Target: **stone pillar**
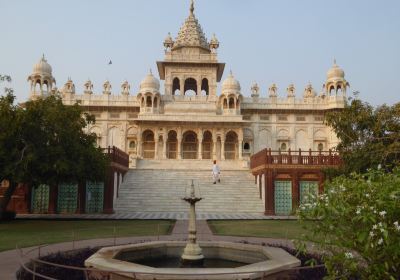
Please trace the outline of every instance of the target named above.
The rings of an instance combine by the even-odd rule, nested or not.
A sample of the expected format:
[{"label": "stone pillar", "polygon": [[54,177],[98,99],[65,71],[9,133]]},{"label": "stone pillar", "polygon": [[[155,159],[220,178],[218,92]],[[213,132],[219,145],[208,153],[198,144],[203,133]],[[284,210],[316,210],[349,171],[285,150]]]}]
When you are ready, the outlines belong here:
[{"label": "stone pillar", "polygon": [[155,138],[155,144],[154,155],[154,159],[158,159],[158,149],[159,141],[158,136],[156,140]]},{"label": "stone pillar", "polygon": [[213,144],[212,151],[212,159],[215,160],[217,159],[217,137],[214,135],[213,134],[212,141],[213,141],[212,146]]},{"label": "stone pillar", "polygon": [[183,78],[181,79],[180,80],[180,95],[184,95],[185,94],[184,89],[184,84],[185,82]]},{"label": "stone pillar", "polygon": [[[163,143],[163,159],[167,159],[167,139],[165,139]],[[166,138],[165,136],[164,138]]]},{"label": "stone pillar", "polygon": [[201,93],[201,79],[198,79],[197,82],[197,91],[196,95],[199,95],[200,97]]},{"label": "stone pillar", "polygon": [[238,154],[239,161],[240,160],[244,159],[243,158],[242,154],[243,146],[243,141],[241,138],[239,141]]},{"label": "stone pillar", "polygon": [[199,134],[198,137],[198,159],[200,159],[201,161],[202,157],[202,146],[203,138],[201,134]]},{"label": "stone pillar", "polygon": [[181,151],[182,137],[181,135],[177,135],[178,146],[177,151],[177,159],[182,159]]},{"label": "stone pillar", "polygon": [[224,145],[225,143],[226,142],[221,140],[221,160],[225,160],[225,146]]}]

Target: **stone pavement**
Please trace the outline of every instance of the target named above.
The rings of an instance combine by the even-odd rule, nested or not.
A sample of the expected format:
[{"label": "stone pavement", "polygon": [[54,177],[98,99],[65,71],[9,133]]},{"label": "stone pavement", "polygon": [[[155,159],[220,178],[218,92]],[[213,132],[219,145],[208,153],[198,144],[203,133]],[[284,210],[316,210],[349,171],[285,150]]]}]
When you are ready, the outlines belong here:
[{"label": "stone pavement", "polygon": [[[27,219],[96,219],[100,219],[105,220],[109,219],[124,220],[138,219],[149,220],[153,219],[156,220],[168,219],[175,220],[188,220],[188,212],[135,212],[133,213],[102,214],[18,214],[16,218]],[[245,219],[249,220],[276,219],[296,219],[296,216],[266,216],[261,213],[197,213],[197,220],[238,220]]]},{"label": "stone pavement", "polygon": [[[132,243],[147,241],[164,240],[173,240],[177,241],[182,240],[186,240],[188,234],[187,230],[188,222],[187,220],[178,220],[176,223],[171,235],[155,236],[127,237],[117,238],[118,239],[110,238],[86,240],[53,244],[41,248],[40,253],[41,255],[45,255],[56,252],[88,247],[109,246]],[[288,246],[293,246],[291,240],[266,238],[244,237],[222,236],[213,235],[205,220],[199,220],[197,223],[198,241],[216,241],[239,242],[245,242],[261,244],[261,243],[272,244],[280,244]],[[20,266],[20,261],[21,259],[18,250],[11,250],[0,253],[0,280],[15,280],[15,273]],[[30,256],[33,257],[38,257],[38,249]],[[24,248],[23,251],[26,252],[32,249],[33,248]]]}]

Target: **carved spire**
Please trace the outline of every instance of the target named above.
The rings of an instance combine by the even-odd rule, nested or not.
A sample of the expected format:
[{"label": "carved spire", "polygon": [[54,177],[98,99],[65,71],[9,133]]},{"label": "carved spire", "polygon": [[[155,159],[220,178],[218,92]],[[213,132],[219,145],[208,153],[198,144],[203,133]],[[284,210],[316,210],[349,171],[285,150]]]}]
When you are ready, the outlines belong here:
[{"label": "carved spire", "polygon": [[190,7],[190,14],[192,14],[193,16],[194,10],[194,2],[195,1],[191,0]]}]

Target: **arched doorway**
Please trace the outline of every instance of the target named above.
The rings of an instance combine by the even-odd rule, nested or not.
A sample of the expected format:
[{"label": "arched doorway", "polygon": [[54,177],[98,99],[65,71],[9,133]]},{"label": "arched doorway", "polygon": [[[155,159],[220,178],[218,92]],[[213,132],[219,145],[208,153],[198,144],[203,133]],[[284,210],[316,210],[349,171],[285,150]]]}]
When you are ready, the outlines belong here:
[{"label": "arched doorway", "polygon": [[176,131],[169,131],[168,135],[167,144],[167,158],[172,159],[176,159],[177,157],[177,135]]},{"label": "arched doorway", "polygon": [[210,131],[206,131],[203,136],[202,149],[202,159],[212,159],[212,135]]},{"label": "arched doorway", "polygon": [[183,138],[182,145],[182,149],[183,159],[197,159],[198,147],[198,145],[197,134],[192,131],[188,131],[184,133]]},{"label": "arched doorway", "polygon": [[237,135],[234,131],[230,131],[226,136],[225,145],[225,159],[228,160],[232,160],[237,159],[238,136]]},{"label": "arched doorway", "polygon": [[151,130],[147,130],[143,132],[143,157],[147,159],[153,159],[155,155],[155,147],[154,134]]}]

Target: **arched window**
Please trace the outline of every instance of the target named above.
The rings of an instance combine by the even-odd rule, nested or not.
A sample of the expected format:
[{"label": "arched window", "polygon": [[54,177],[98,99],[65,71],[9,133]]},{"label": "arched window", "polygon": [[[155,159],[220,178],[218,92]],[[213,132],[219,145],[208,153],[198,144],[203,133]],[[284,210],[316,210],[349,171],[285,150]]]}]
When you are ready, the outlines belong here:
[{"label": "arched window", "polygon": [[155,97],[154,100],[154,107],[157,107],[158,105],[157,100],[158,102],[157,97]]},{"label": "arched window", "polygon": [[250,144],[246,142],[246,144],[245,142],[243,148],[245,151],[249,151],[250,149]]},{"label": "arched window", "polygon": [[210,131],[205,131],[203,135],[202,150],[202,158],[205,159],[211,159],[212,157],[212,135]]},{"label": "arched window", "polygon": [[154,158],[155,154],[155,147],[154,134],[151,130],[147,130],[143,132],[143,157],[149,159]]},{"label": "arched window", "polygon": [[130,141],[129,144],[129,148],[131,149],[135,149],[136,147],[136,142],[134,141]]},{"label": "arched window", "polygon": [[180,95],[180,82],[179,77],[178,79],[177,77],[173,79],[172,94],[173,95]]},{"label": "arched window", "polygon": [[209,88],[208,79],[204,78],[202,79],[201,88],[201,95],[209,95]]},{"label": "arched window", "polygon": [[339,84],[339,86],[337,86],[337,89],[336,94],[338,95],[342,95],[342,88]]},{"label": "arched window", "polygon": [[230,98],[229,99],[229,109],[233,109],[235,105],[234,102],[234,98],[232,97]]},{"label": "arched window", "polygon": [[324,147],[323,143],[319,143],[318,146],[318,151],[323,151]]},{"label": "arched window", "polygon": [[183,159],[197,159],[198,148],[197,135],[195,132],[191,131],[186,131],[183,136],[182,147]]},{"label": "arched window", "polygon": [[141,101],[142,99],[141,105],[144,106],[145,106],[145,98],[143,96],[142,98]]},{"label": "arched window", "polygon": [[171,130],[168,134],[167,145],[167,157],[170,159],[176,159],[177,157],[177,146],[178,142],[177,139],[177,135],[176,131]]},{"label": "arched window", "polygon": [[282,143],[280,147],[281,151],[286,151],[287,149],[287,144],[286,143]]},{"label": "arched window", "polygon": [[197,95],[197,84],[196,80],[192,78],[189,78],[185,80],[184,89],[184,94],[188,96],[192,96]]},{"label": "arched window", "polygon": [[151,96],[147,96],[146,99],[146,107],[152,107],[152,103]]},{"label": "arched window", "polygon": [[223,108],[226,109],[228,108],[227,101],[226,97],[225,99],[224,97],[223,104]]},{"label": "arched window", "polygon": [[332,92],[336,91],[335,90],[334,86],[332,86],[334,85],[330,86],[329,91],[329,95],[332,95]]},{"label": "arched window", "polygon": [[227,133],[225,141],[225,148],[224,146],[225,152],[225,159],[228,160],[236,159],[237,158],[238,142],[238,138],[237,134],[233,131],[231,131]]}]

